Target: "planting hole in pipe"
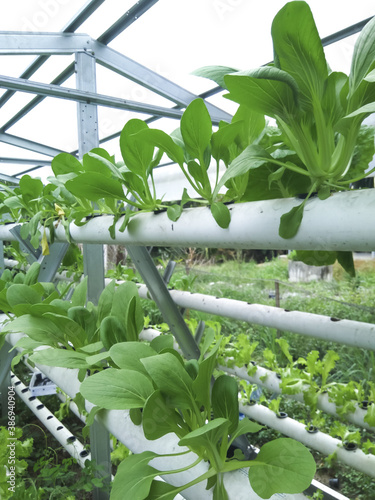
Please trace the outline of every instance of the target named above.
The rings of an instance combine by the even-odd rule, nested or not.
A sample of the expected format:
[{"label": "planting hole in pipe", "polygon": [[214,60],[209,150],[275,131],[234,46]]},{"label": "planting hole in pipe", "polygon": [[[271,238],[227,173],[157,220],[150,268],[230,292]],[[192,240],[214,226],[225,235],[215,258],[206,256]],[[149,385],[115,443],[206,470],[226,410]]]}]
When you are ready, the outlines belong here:
[{"label": "planting hole in pipe", "polygon": [[316,433],[318,432],[318,428],[315,426],[311,424],[310,425],[306,427],[307,432],[311,433],[312,434]]},{"label": "planting hole in pipe", "polygon": [[329,319],[333,322],[337,322],[341,321],[341,319],[333,317],[332,317]]},{"label": "planting hole in pipe", "polygon": [[38,406],[37,404],[37,408],[36,406],[37,410],[43,409],[41,408],[44,408],[44,405],[43,404],[39,404]]},{"label": "planting hole in pipe", "polygon": [[284,419],[288,417],[288,413],[282,411],[276,414],[277,418],[282,419]]},{"label": "planting hole in pipe", "polygon": [[27,388],[25,388],[21,390],[22,393],[26,393],[29,389]]},{"label": "planting hole in pipe", "polygon": [[349,451],[355,451],[358,447],[356,443],[352,442],[350,442],[344,441],[343,445],[346,450]]},{"label": "planting hole in pipe", "polygon": [[72,442],[76,441],[77,438],[74,436],[69,436],[67,439],[67,443],[74,443]]},{"label": "planting hole in pipe", "polygon": [[21,381],[16,381],[14,385],[17,386],[21,384]]},{"label": "planting hole in pipe", "polygon": [[53,418],[52,414],[51,416],[50,414],[47,418],[47,420],[49,420]]},{"label": "planting hole in pipe", "polygon": [[364,400],[357,405],[362,409],[367,410],[369,407],[373,402],[371,401]]},{"label": "planting hole in pipe", "polygon": [[84,450],[79,453],[80,457],[83,457],[81,458],[85,457],[89,455],[89,452],[86,450]]},{"label": "planting hole in pipe", "polygon": [[32,396],[28,398],[29,401],[33,401],[37,398],[34,396]]},{"label": "planting hole in pipe", "polygon": [[55,429],[58,431],[63,429],[65,427],[61,426],[59,426]]}]

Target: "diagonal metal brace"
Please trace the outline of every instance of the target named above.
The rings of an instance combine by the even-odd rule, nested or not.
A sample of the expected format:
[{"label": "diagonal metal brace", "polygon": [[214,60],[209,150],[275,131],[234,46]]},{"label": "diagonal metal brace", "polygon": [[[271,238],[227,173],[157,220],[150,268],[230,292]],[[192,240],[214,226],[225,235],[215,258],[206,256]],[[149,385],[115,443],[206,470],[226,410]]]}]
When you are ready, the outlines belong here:
[{"label": "diagonal metal brace", "polygon": [[169,326],[186,359],[198,359],[200,355],[199,348],[178,309],[171,297],[163,279],[160,275],[149,253],[145,247],[137,246],[127,246],[127,251],[141,276],[147,286],[152,297],[162,314],[164,319]]},{"label": "diagonal metal brace", "polygon": [[20,234],[21,225],[18,225],[9,230],[15,237],[19,243],[22,250],[26,252],[27,254],[26,258],[30,264],[37,261],[41,264],[38,280],[42,282],[52,282],[64,256],[69,247],[69,243],[65,242],[56,242],[49,246],[49,255],[43,256],[40,248],[36,249],[30,244],[30,237],[23,239]]}]

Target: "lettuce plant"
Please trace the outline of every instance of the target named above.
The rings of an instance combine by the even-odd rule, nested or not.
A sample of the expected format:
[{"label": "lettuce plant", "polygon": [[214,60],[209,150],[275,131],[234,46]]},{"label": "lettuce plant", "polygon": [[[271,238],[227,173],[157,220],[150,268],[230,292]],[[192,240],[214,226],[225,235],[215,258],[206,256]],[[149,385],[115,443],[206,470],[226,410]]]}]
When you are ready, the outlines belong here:
[{"label": "lettuce plant", "polygon": [[250,145],[231,164],[221,181],[221,186],[232,178],[251,170],[272,164],[275,168],[268,178],[270,184],[276,180],[281,180],[290,173],[295,174],[300,181],[301,192],[306,194],[303,202],[281,217],[279,232],[283,238],[291,238],[296,234],[301,222],[305,205],[310,196],[316,191],[320,199],[326,199],[332,191],[348,189],[350,184],[366,176],[365,171],[374,151],[373,139],[370,147],[360,162],[354,161],[360,140],[361,125],[364,119],[375,111],[375,19],[371,20],[363,29],[356,42],[349,76],[341,72],[330,71],[311,11],[307,3],[302,1],[294,1],[286,4],[274,18],[271,31],[274,50],[274,63],[254,70],[237,72],[230,68],[216,67],[200,70],[198,74],[212,78],[229,90],[225,97],[264,115],[274,118],[282,134],[282,140],[296,157],[284,154],[276,157],[258,145]]},{"label": "lettuce plant", "polygon": [[[197,483],[205,480],[207,489],[213,488],[213,498],[217,500],[229,499],[224,484],[224,473],[249,466],[249,481],[255,492],[262,498],[268,498],[276,492],[294,493],[302,491],[309,485],[315,471],[314,459],[303,445],[291,439],[278,439],[264,445],[254,460],[247,460],[238,449],[233,458],[228,458],[228,448],[238,436],[259,431],[261,426],[246,419],[239,421],[238,385],[235,379],[226,375],[219,376],[211,387],[211,381],[216,362],[219,345],[215,346],[205,358],[202,354],[199,360],[184,361],[178,353],[172,349],[173,341],[171,337],[159,337],[149,344],[136,342],[119,343],[111,347],[109,353],[117,368],[111,368],[88,377],[81,383],[80,392],[85,398],[100,407],[108,409],[128,409],[134,424],[142,426],[146,438],[153,441],[173,431],[180,439],[179,444],[189,449],[176,455],[192,451],[199,457],[189,465],[178,470],[160,471],[148,463],[153,459],[162,456],[148,451],[128,457],[120,464],[113,484],[111,500],[122,499],[124,490],[135,500],[154,499],[172,500],[176,494]],[[155,478],[189,469],[202,461],[208,462],[207,471],[189,483],[176,487],[159,481]]]}]

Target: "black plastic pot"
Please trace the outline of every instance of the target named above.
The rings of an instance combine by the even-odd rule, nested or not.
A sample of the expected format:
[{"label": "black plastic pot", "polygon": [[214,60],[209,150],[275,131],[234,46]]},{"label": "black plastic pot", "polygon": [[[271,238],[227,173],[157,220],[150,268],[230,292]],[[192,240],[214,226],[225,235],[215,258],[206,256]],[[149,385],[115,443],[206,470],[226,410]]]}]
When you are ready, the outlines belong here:
[{"label": "black plastic pot", "polygon": [[318,428],[315,426],[311,424],[307,426],[306,429],[307,432],[313,434],[318,432]]},{"label": "black plastic pot", "polygon": [[343,443],[344,448],[348,451],[355,451],[358,447],[357,443],[345,441]]},{"label": "black plastic pot", "polygon": [[332,478],[330,479],[329,480],[329,486],[336,489],[339,489],[340,485],[339,484],[339,479],[337,478]]},{"label": "black plastic pot", "polygon": [[276,414],[277,418],[282,419],[289,417],[287,416],[289,415],[285,412],[282,411]]},{"label": "black plastic pot", "polygon": [[362,401],[357,405],[362,409],[367,410],[372,403],[373,405],[372,401],[364,400]]}]

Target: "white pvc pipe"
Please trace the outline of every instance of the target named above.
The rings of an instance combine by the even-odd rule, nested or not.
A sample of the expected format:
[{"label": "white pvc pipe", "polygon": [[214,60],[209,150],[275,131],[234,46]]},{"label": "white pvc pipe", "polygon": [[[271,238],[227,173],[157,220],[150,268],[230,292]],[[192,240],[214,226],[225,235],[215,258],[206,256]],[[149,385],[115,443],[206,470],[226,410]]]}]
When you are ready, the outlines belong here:
[{"label": "white pvc pipe", "polygon": [[[91,454],[87,452],[82,444],[50,411],[38,398],[32,396],[29,390],[15,374],[11,374],[11,379],[12,385],[16,393],[20,398],[43,424],[53,436],[65,449],[72,457],[76,459],[80,466],[84,469],[86,460],[91,460]],[[75,437],[74,441],[70,442],[67,440]]]},{"label": "white pvc pipe", "polygon": [[[170,295],[176,304],[182,307],[216,315],[256,324],[313,337],[361,348],[375,350],[375,325],[356,321],[340,319],[309,313],[297,311],[291,311],[271,306],[247,303],[238,300],[214,297],[207,295],[176,290],[170,290]],[[141,298],[150,299],[146,285],[139,285],[139,294]]]},{"label": "white pvc pipe", "polygon": [[[67,276],[67,271],[63,271],[62,273],[56,273],[54,278],[59,280],[66,281],[73,281],[73,279],[72,278]],[[15,267],[20,263],[16,260],[12,259],[4,259],[4,263],[5,267],[9,268],[13,268]],[[21,270],[26,271],[30,268],[29,264],[25,265],[22,265],[20,268]]]},{"label": "white pvc pipe", "polygon": [[[307,201],[302,222],[297,235],[290,239],[282,239],[278,233],[280,217],[294,207],[300,204],[301,200],[294,198],[259,201],[230,205],[231,223],[227,229],[220,228],[213,218],[209,209],[205,207],[185,209],[178,221],[172,222],[163,211],[157,214],[149,213],[141,213],[132,218],[126,230],[122,234],[118,230],[121,226],[121,219],[116,225],[116,239],[112,240],[108,230],[114,218],[110,216],[95,217],[82,227],[70,224],[70,233],[73,241],[80,243],[91,243],[150,246],[187,247],[205,247],[261,249],[297,249],[314,250],[373,251],[375,247],[375,219],[373,215],[375,207],[375,191],[371,189],[336,193],[323,201],[315,197]],[[0,240],[14,240],[9,230],[14,224],[8,224],[0,226]],[[60,225],[56,231],[56,241],[66,241],[65,231]]]},{"label": "white pvc pipe", "polygon": [[[255,374],[251,376],[247,374],[247,369],[244,367],[241,368],[237,367],[230,368],[225,366],[219,366],[218,369],[224,371],[229,374],[234,375],[241,379],[245,380],[278,394],[282,394],[280,387],[281,382],[275,372],[266,369],[262,367],[258,366]],[[344,419],[358,426],[375,432],[375,428],[364,421],[364,417],[366,414],[366,410],[361,409],[357,404],[354,412],[345,414]],[[320,394],[318,397],[317,408],[340,419],[340,417],[337,412],[336,405],[328,401],[328,394]],[[282,395],[288,398],[296,400],[304,404],[304,397],[302,392],[293,395],[285,394]]]},{"label": "white pvc pipe", "polygon": [[[368,323],[329,317],[321,315],[297,311],[290,311],[278,307],[247,303],[239,300],[215,297],[208,295],[175,290],[169,290],[170,294],[174,302],[181,307],[247,322],[299,334],[360,348],[375,350],[375,325]],[[152,300],[150,296],[146,285],[140,284],[138,290],[141,298]],[[59,279],[68,279],[63,275],[55,275]],[[13,267],[15,260],[8,263]],[[111,281],[106,279],[106,284]]]},{"label": "white pvc pipe", "polygon": [[266,425],[280,432],[285,435],[297,440],[309,447],[314,449],[326,455],[330,455],[335,452],[338,460],[357,470],[366,474],[371,477],[375,478],[375,456],[371,454],[367,455],[359,449],[353,451],[349,451],[342,447],[341,441],[319,431],[312,434],[305,429],[305,425],[298,422],[288,417],[284,418],[278,418],[274,412],[267,408],[258,404],[250,406],[244,405],[240,405],[240,412],[262,424]]}]

